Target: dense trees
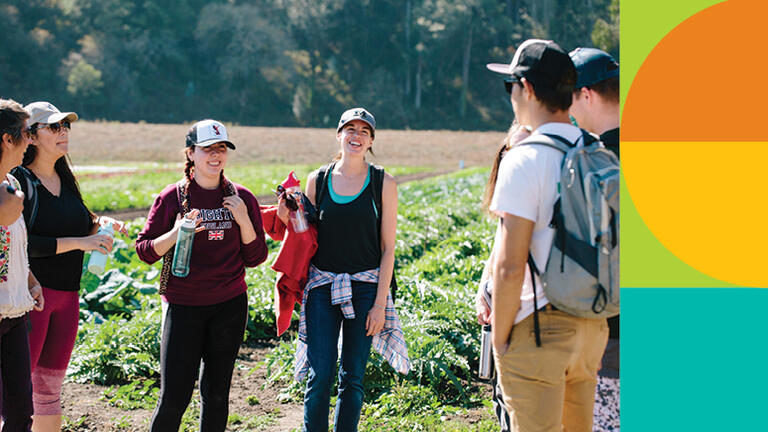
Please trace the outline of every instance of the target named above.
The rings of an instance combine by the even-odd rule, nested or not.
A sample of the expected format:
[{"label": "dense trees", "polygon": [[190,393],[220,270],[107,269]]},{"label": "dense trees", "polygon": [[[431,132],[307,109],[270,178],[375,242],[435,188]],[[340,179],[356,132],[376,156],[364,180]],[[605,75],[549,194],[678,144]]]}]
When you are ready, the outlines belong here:
[{"label": "dense trees", "polygon": [[331,126],[344,107],[360,104],[369,108],[386,128],[503,129],[512,115],[498,77],[484,69],[486,61],[509,61],[517,44],[529,37],[553,38],[567,50],[582,45],[598,45],[618,56],[618,0],[157,0],[6,0],[0,7],[0,22],[5,30],[0,36],[0,95],[25,102],[42,99],[79,110],[83,117],[125,121],[182,122],[209,116],[248,125]]}]

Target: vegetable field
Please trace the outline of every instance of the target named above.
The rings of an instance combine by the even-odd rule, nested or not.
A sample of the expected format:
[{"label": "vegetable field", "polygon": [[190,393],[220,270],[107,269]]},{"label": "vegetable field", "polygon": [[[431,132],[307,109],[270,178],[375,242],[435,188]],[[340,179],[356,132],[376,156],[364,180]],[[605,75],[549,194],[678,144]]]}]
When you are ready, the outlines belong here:
[{"label": "vegetable field", "polygon": [[[400,185],[396,269],[399,287],[396,304],[408,343],[413,369],[407,376],[398,375],[378,354],[371,357],[366,373],[366,390],[361,431],[498,431],[491,413],[488,386],[476,380],[479,332],[473,313],[473,295],[492,241],[492,224],[480,213],[479,202],[487,175],[487,170],[469,169],[447,175]],[[83,274],[80,330],[65,386],[64,398],[67,431],[111,430],[145,430],[158,394],[160,300],[156,293],[160,264],[149,266],[138,260],[131,243],[142,226],[143,218],[130,222],[128,238],[118,238],[104,275]],[[288,333],[277,339],[272,304],[275,274],[269,267],[279,246],[269,240],[270,256],[266,264],[247,271],[246,280],[249,287],[249,321],[232,388],[228,431],[284,431],[299,427],[301,422],[303,385],[292,380],[293,356],[298,313]],[[200,403],[193,401],[184,418],[184,430],[196,430]]]}]

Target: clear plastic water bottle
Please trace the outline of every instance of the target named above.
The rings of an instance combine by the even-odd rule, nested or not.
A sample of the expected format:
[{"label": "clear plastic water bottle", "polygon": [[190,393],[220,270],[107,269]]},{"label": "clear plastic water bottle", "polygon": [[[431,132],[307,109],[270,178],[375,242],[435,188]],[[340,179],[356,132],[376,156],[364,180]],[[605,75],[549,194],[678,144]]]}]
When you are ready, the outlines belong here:
[{"label": "clear plastic water bottle", "polygon": [[[103,253],[98,250],[93,250],[90,256],[87,267],[90,272],[94,274],[100,274],[104,272],[107,260],[107,256]],[[106,224],[101,226],[100,227],[97,233],[99,235],[107,235],[113,238],[114,234],[114,230],[111,223]]]},{"label": "clear plastic water bottle", "polygon": [[291,194],[296,205],[296,210],[290,212],[290,218],[295,232],[300,233],[306,231],[309,227],[302,201],[302,194],[299,186],[287,189],[287,193]]},{"label": "clear plastic water bottle", "polygon": [[189,219],[185,217],[183,222],[178,232],[174,253],[172,268],[171,270],[173,275],[177,277],[185,277],[189,274],[191,253],[195,234],[196,226],[195,220]]}]

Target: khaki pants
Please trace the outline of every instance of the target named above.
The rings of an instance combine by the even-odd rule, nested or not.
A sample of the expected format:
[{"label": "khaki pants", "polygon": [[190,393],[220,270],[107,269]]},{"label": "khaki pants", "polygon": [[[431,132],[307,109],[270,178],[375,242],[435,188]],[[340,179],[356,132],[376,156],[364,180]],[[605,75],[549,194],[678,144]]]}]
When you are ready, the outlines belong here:
[{"label": "khaki pants", "polygon": [[608,337],[608,327],[605,319],[592,319],[578,318],[560,311],[548,311],[539,313],[542,347],[536,347],[533,314],[513,327],[508,350],[501,355],[494,353],[506,407],[510,415],[512,432],[592,432],[593,408],[597,372]]}]

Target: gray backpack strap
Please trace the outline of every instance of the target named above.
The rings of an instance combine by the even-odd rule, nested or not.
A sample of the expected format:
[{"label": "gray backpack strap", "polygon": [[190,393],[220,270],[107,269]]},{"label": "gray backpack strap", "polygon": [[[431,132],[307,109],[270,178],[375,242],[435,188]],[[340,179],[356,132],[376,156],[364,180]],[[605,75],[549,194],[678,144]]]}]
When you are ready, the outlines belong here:
[{"label": "gray backpack strap", "polygon": [[525,139],[516,145],[540,145],[553,148],[565,154],[574,146],[574,144],[557,135],[545,134],[540,134],[536,135],[533,135]]}]

